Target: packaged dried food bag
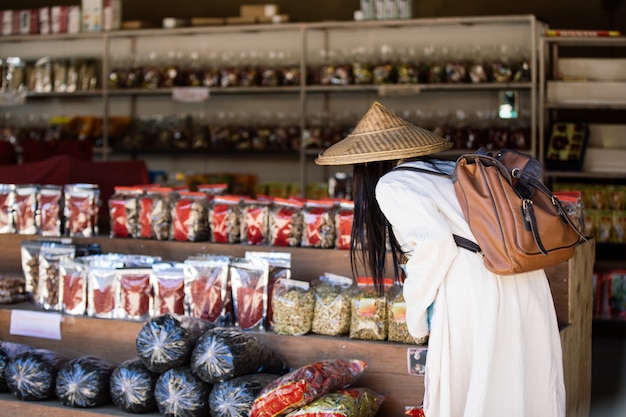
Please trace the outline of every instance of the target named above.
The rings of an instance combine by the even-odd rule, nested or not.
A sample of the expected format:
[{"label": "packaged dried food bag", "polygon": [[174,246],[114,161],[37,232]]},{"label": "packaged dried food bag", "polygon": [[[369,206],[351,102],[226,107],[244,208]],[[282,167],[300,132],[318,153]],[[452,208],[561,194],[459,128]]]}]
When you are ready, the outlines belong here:
[{"label": "packaged dried food bag", "polygon": [[20,250],[22,271],[25,278],[25,291],[34,298],[39,282],[39,254],[44,241],[25,240],[20,242]]},{"label": "packaged dried food bag", "polygon": [[267,261],[260,259],[247,259],[237,258],[230,261],[229,272],[235,319],[235,325],[244,330],[264,330],[265,326],[264,322],[267,310],[268,288],[269,264]]},{"label": "packaged dried food bag", "polygon": [[73,259],[75,256],[75,246],[71,244],[67,244],[55,242],[44,242],[40,248],[39,257],[39,280],[34,299],[35,304],[49,310],[60,311],[60,298],[59,296],[61,283],[60,264],[61,260]]},{"label": "packaged dried food bag", "polygon": [[116,270],[117,276],[117,282],[119,286],[119,290],[118,297],[116,301],[116,318],[135,320],[144,320],[150,317],[153,309],[153,294],[151,282],[152,268],[124,268]]},{"label": "packaged dried food bag", "polygon": [[336,238],[336,248],[339,249],[349,250],[351,245],[351,235],[354,213],[354,202],[350,200],[340,200],[339,206],[335,212]]},{"label": "packaged dried food bag", "polygon": [[33,349],[33,348],[27,345],[23,344],[6,341],[0,341],[0,393],[7,392],[8,388],[6,382],[5,372],[8,364],[17,354]]},{"label": "packaged dried food bag", "polygon": [[204,193],[208,196],[226,195],[228,188],[228,183],[216,183],[212,184],[197,184],[197,190]]},{"label": "packaged dried food bag", "polygon": [[214,384],[213,388],[209,396],[209,406],[211,417],[248,417],[253,403],[257,396],[265,386],[277,378],[279,375],[264,373],[256,373],[233,378]]},{"label": "packaged dried food bag", "polygon": [[351,278],[330,273],[325,273],[317,279],[313,281],[313,285],[315,298],[312,325],[312,333],[334,336],[349,334],[351,319],[351,292],[348,290],[353,286],[353,281]]},{"label": "packaged dried food bag", "polygon": [[189,359],[193,349],[199,337],[203,335],[211,326],[208,322],[200,319],[184,316],[177,316],[170,314],[149,319],[141,328],[136,338],[136,346],[138,355],[144,365],[152,372],[161,373],[169,369],[185,364]]},{"label": "packaged dried food bag", "polygon": [[387,395],[382,395],[367,387],[349,387],[337,391],[337,393],[344,395],[350,395],[355,398],[358,409],[357,417],[375,417],[380,407],[388,397]]},{"label": "packaged dried food bag", "polygon": [[240,376],[257,373],[266,373],[282,375],[287,372],[286,366],[280,355],[273,350],[267,345],[249,333],[233,327],[216,327],[207,331],[198,339],[191,355],[190,364],[192,372],[202,380],[212,384],[233,379]]},{"label": "packaged dried food bag", "polygon": [[166,314],[185,315],[185,281],[184,268],[182,264],[164,266],[162,267],[152,266],[152,285],[154,302],[153,303],[153,311],[152,316],[158,316]]},{"label": "packaged dried food bag", "polygon": [[287,414],[286,417],[359,417],[359,410],[356,398],[347,393],[338,391],[326,394],[308,404],[298,409]]},{"label": "packaged dried food bag", "polygon": [[267,308],[264,321],[266,329],[271,329],[273,325],[273,305],[271,296],[275,282],[279,279],[291,279],[291,253],[287,252],[283,252],[245,251],[245,258],[250,260],[259,259],[266,261],[269,267],[268,273],[268,277],[267,294],[268,292]]},{"label": "packaged dried food bag", "polygon": [[10,392],[20,400],[35,401],[51,399],[55,397],[55,389],[56,377],[59,370],[68,359],[55,352],[45,349],[30,349],[15,355],[9,362],[5,370],[5,379]]},{"label": "packaged dried food bag", "polygon": [[[373,281],[371,277],[358,277],[356,282],[357,290],[352,298],[351,309],[351,321],[349,337],[354,339],[373,340],[386,340],[388,335],[387,314],[386,310],[387,306],[386,296],[378,293],[375,288]],[[393,283],[393,279],[384,279],[383,285],[387,290]]]},{"label": "packaged dried food bag", "polygon": [[172,224],[171,239],[178,241],[207,241],[210,236],[210,232],[208,219],[209,205],[209,201],[206,195],[201,192],[181,191],[178,198],[173,205],[172,210]]},{"label": "packaged dried food bag", "polygon": [[226,321],[230,321],[228,308],[229,300],[228,282],[229,276],[229,258],[221,256],[208,256],[203,258],[188,259],[183,263],[185,302],[185,311],[188,316],[205,320],[216,325],[223,325]]},{"label": "packaged dried food bag", "polygon": [[36,224],[40,235],[45,236],[61,236],[62,232],[62,204],[63,194],[61,186],[53,185],[40,185],[37,197],[37,203]]},{"label": "packaged dried food bag", "polygon": [[337,235],[334,212],[335,204],[332,200],[307,200],[303,208],[303,221],[304,225],[301,246],[307,247],[326,248],[326,249],[335,247]]},{"label": "packaged dried food bag", "polygon": [[98,185],[94,184],[80,184],[66,184],[64,187],[64,204],[65,234],[74,237],[90,237],[97,236],[98,232],[98,220],[100,201],[100,191]]},{"label": "packaged dried food bag", "polygon": [[87,312],[88,316],[100,318],[115,318],[115,310],[117,299],[119,292],[119,282],[116,267],[111,265],[104,265],[102,266],[90,266],[87,275],[87,285],[88,295]]},{"label": "packaged dried food bag", "polygon": [[283,416],[308,404],[325,395],[350,386],[365,372],[366,365],[364,361],[356,359],[339,359],[329,359],[311,363],[294,370],[269,383],[259,394],[253,404],[250,415],[252,417],[276,417]]},{"label": "packaged dried food bag", "polygon": [[0,233],[7,234],[14,233],[15,231],[13,220],[12,209],[14,198],[14,193],[10,184],[0,184]]},{"label": "packaged dried food bag", "polygon": [[60,280],[60,308],[63,313],[69,315],[84,315],[87,311],[87,297],[88,265],[80,261],[80,257],[75,259],[62,259],[59,266]]},{"label": "packaged dried food bag", "polygon": [[241,206],[241,215],[240,226],[241,224],[240,238],[241,242],[251,245],[263,245],[268,243],[269,239],[269,214],[271,201],[267,200],[254,199],[245,197],[242,201]]},{"label": "packaged dried food bag", "polygon": [[21,273],[0,274],[0,304],[10,304],[22,302],[30,300],[30,296],[25,292],[25,279]]},{"label": "packaged dried food bag", "polygon": [[212,386],[195,376],[187,366],[180,366],[166,371],[159,376],[156,383],[154,394],[158,409],[161,415],[168,417],[206,417],[210,416],[208,401]]},{"label": "packaged dried food bag", "polygon": [[217,243],[239,243],[241,236],[240,224],[241,216],[241,211],[240,207],[241,197],[230,195],[219,196],[218,194],[211,199],[209,211],[209,226],[211,233],[210,241]]},{"label": "packaged dried food bag", "polygon": [[314,302],[314,294],[308,281],[303,281],[291,279],[280,279],[275,282],[271,298],[273,307],[273,329],[276,334],[296,336],[304,335],[310,332],[313,318]]},{"label": "packaged dried food bag", "polygon": [[159,374],[150,371],[139,358],[133,358],[122,362],[113,370],[110,379],[110,389],[111,399],[114,405],[125,412],[135,414],[142,414],[158,410],[154,394],[154,390]]},{"label": "packaged dried food bag", "polygon": [[406,323],[406,303],[403,296],[403,286],[399,284],[394,284],[389,289],[386,295],[387,303],[388,338],[389,341],[409,344],[423,344],[427,342],[428,336],[420,338],[415,338],[409,333],[407,324]]},{"label": "packaged dried food bag", "polygon": [[60,403],[65,406],[80,408],[90,408],[111,403],[109,380],[113,369],[112,365],[103,359],[89,356],[82,356],[77,358],[69,360],[62,365],[58,372],[55,383],[55,394]]},{"label": "packaged dried food bag", "polygon": [[139,196],[139,215],[137,231],[134,237],[144,239],[153,239],[163,241],[169,240],[172,227],[172,207],[176,199],[176,195],[171,187],[156,187],[147,189],[144,195]]},{"label": "packaged dried food bag", "polygon": [[14,188],[13,213],[13,218],[15,233],[26,235],[35,235],[38,231],[36,225],[37,199],[37,195],[39,188],[37,185],[30,184],[28,185],[15,185]]},{"label": "packaged dried food bag", "polygon": [[270,208],[269,219],[269,244],[273,246],[285,246],[296,247],[301,245],[303,230],[302,210],[305,203],[292,199],[274,198]]},{"label": "packaged dried food bag", "polygon": [[117,238],[130,238],[136,235],[139,223],[139,199],[143,191],[142,189],[136,187],[122,186],[115,186],[113,195],[108,200],[110,224],[110,237]]}]

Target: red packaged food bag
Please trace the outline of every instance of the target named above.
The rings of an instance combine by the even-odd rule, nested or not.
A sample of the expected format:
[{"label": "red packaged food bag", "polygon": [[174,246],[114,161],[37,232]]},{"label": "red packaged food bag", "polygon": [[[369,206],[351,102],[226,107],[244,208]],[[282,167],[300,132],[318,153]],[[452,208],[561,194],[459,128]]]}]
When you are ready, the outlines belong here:
[{"label": "red packaged food bag", "polygon": [[14,185],[13,218],[15,230],[16,233],[26,235],[33,235],[37,233],[35,215],[37,208],[37,200],[38,186],[34,185]]},{"label": "red packaged food bag", "polygon": [[307,200],[303,208],[303,219],[304,227],[302,239],[302,246],[306,247],[331,248],[335,246],[336,236],[336,231],[334,215],[334,209],[335,205],[333,201],[329,200]]},{"label": "red packaged food bag", "polygon": [[361,376],[366,367],[366,362],[356,359],[329,359],[308,364],[284,375],[269,383],[259,394],[253,403],[250,417],[276,417],[283,416],[308,404],[325,395],[351,385]]},{"label": "red packaged food bag", "polygon": [[53,185],[44,185],[40,187],[37,197],[38,215],[36,218],[37,225],[39,232],[42,236],[60,236],[61,232],[62,192],[62,187]]},{"label": "red packaged food bag", "polygon": [[211,241],[217,243],[239,243],[241,231],[240,229],[241,209],[240,207],[241,197],[235,196],[214,196],[210,204],[209,217],[209,225],[211,232]]},{"label": "red packaged food bag", "polygon": [[142,190],[134,187],[116,186],[114,189],[114,193],[108,200],[110,220],[110,237],[117,238],[127,238],[134,237],[138,226],[139,214],[138,204],[140,195]]},{"label": "red packaged food bag", "polygon": [[241,241],[250,245],[258,245],[267,244],[269,239],[269,229],[268,231],[270,200],[257,200],[249,198],[244,198],[241,205]]},{"label": "red packaged food bag", "polygon": [[227,298],[229,261],[227,257],[214,256],[209,256],[203,259],[199,258],[192,258],[185,260],[183,267],[184,273],[185,311],[188,316],[205,320],[213,324],[223,324],[227,319],[228,313],[226,309],[227,305]]},{"label": "red packaged food bag", "polygon": [[153,310],[153,316],[158,316],[166,314],[185,315],[184,269],[181,265],[167,266],[162,266],[156,265],[152,267],[152,286],[154,295]]},{"label": "red packaged food bag", "polygon": [[61,283],[60,290],[61,310],[64,314],[71,315],[84,315],[87,311],[87,280],[88,266],[77,259],[62,259],[60,263],[60,269]]},{"label": "red packaged food bag", "polygon": [[235,317],[235,325],[244,330],[264,330],[265,326],[264,322],[267,310],[269,265],[267,261],[260,259],[235,259],[230,262],[229,270]]},{"label": "red packaged food bag", "polygon": [[303,232],[302,210],[304,203],[300,201],[275,198],[270,209],[269,222],[269,233],[270,239],[269,244],[275,246],[289,246],[293,247],[300,246]]},{"label": "red packaged food bag", "polygon": [[288,252],[273,252],[251,251],[246,251],[245,258],[250,260],[259,259],[264,260],[269,264],[267,290],[268,294],[266,315],[264,320],[266,329],[271,329],[273,326],[273,304],[271,294],[273,294],[274,285],[278,279],[291,279],[291,254]]},{"label": "red packaged food bag", "polygon": [[351,245],[351,235],[354,212],[354,202],[349,200],[341,200],[338,208],[335,213],[336,235],[336,249],[342,249],[349,250]]},{"label": "red packaged food bag", "polygon": [[92,184],[68,184],[64,186],[64,205],[65,227],[65,234],[74,237],[91,237],[98,235],[98,217],[100,201],[100,193],[98,185]]},{"label": "red packaged food bag", "polygon": [[139,197],[139,214],[138,225],[135,236],[136,238],[162,240],[169,240],[172,226],[172,206],[175,202],[176,196],[172,188],[166,187],[155,187],[146,190],[146,194]]},{"label": "red packaged food bag", "polygon": [[119,287],[119,296],[117,300],[117,309],[119,318],[135,320],[144,320],[150,317],[150,314],[153,308],[153,304],[151,280],[151,269],[147,268],[133,268],[131,269],[121,269],[117,271]]},{"label": "red packaged food bag", "polygon": [[12,208],[14,197],[15,197],[11,185],[7,184],[0,184],[0,233],[7,234],[14,233],[14,228],[12,212]]},{"label": "red packaged food bag", "polygon": [[210,233],[208,219],[209,205],[209,201],[205,193],[199,192],[189,192],[183,191],[179,193],[179,197],[174,204],[172,210],[172,226],[171,239],[179,241],[205,241],[209,239]]}]

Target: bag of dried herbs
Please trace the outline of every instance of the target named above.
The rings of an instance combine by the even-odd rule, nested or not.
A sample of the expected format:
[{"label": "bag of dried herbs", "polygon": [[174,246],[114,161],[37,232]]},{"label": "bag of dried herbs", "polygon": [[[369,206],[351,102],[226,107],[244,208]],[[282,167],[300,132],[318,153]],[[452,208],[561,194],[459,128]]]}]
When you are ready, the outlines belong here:
[{"label": "bag of dried herbs", "polygon": [[375,417],[380,407],[388,397],[388,396],[380,394],[366,387],[350,387],[336,391],[339,393],[349,395],[355,398],[357,404],[358,412],[356,415],[359,417]]},{"label": "bag of dried herbs", "polygon": [[169,369],[186,364],[199,337],[210,328],[211,324],[203,320],[191,317],[166,314],[147,321],[140,330],[136,338],[136,346],[138,355],[146,367],[152,372],[161,373]]},{"label": "bag of dried herbs", "polygon": [[356,399],[350,394],[343,392],[331,392],[298,409],[287,414],[286,417],[315,417],[331,415],[334,417],[360,417],[358,405]]},{"label": "bag of dried herbs", "polygon": [[273,329],[275,333],[282,335],[300,336],[310,332],[313,318],[314,299],[314,295],[309,282],[290,279],[280,279],[275,282],[271,299],[274,307],[273,320]]},{"label": "bag of dried herbs", "polygon": [[212,389],[212,385],[195,376],[191,371],[188,366],[183,366],[170,369],[161,374],[158,378],[155,387],[154,394],[158,409],[161,414],[167,417],[209,417],[210,413],[208,401],[210,393]]},{"label": "bag of dried herbs", "polygon": [[264,373],[258,373],[236,377],[226,381],[219,382],[214,385],[209,397],[209,404],[210,412],[212,417],[248,417],[253,403],[257,396],[265,386],[277,378],[279,375]]},{"label": "bag of dried herbs", "polygon": [[253,404],[250,415],[252,417],[270,417],[283,416],[308,404],[325,395],[351,385],[361,376],[366,367],[366,362],[356,359],[329,359],[311,363],[290,372],[269,383],[259,394]]},{"label": "bag of dried herbs", "polygon": [[[387,308],[386,296],[379,294],[376,290],[371,277],[359,277],[356,284],[357,292],[353,295],[351,305],[351,321],[349,337],[354,339],[371,340],[386,340],[388,332],[386,306]],[[385,288],[389,288],[394,281],[390,279],[385,279],[384,284]]]},{"label": "bag of dried herbs", "polygon": [[110,378],[110,392],[112,403],[126,413],[141,414],[156,411],[157,407],[154,391],[159,374],[151,371],[147,368],[139,358],[133,358],[125,361],[119,364],[113,371]]},{"label": "bag of dried herbs", "polygon": [[403,295],[403,286],[399,284],[394,284],[389,290],[387,294],[387,310],[388,332],[388,340],[390,341],[409,344],[423,344],[427,342],[428,336],[420,338],[415,338],[409,333],[406,321],[406,304]]},{"label": "bag of dried herbs", "polygon": [[219,327],[208,330],[198,340],[191,355],[190,366],[193,373],[206,382],[213,384],[231,379],[240,376],[256,373],[268,373],[282,375],[288,370],[283,360],[277,353],[264,343],[252,335],[234,327]]},{"label": "bag of dried herbs", "polygon": [[35,401],[51,399],[55,397],[55,388],[56,378],[59,370],[68,359],[55,352],[44,349],[31,349],[20,353],[10,360],[5,370],[5,375],[7,386],[12,394],[21,400]]},{"label": "bag of dried herbs", "polygon": [[353,280],[351,278],[330,273],[325,273],[313,282],[314,293],[315,297],[312,325],[312,332],[318,334],[334,336],[348,334],[350,329],[351,311],[351,302],[352,298],[350,290],[353,284]]},{"label": "bag of dried herbs", "polygon": [[56,378],[55,393],[60,403],[66,406],[80,408],[90,408],[110,403],[110,379],[113,367],[106,361],[102,359],[88,356],[85,356],[70,360],[61,367]]},{"label": "bag of dried herbs", "polygon": [[32,347],[23,344],[15,343],[7,341],[0,341],[0,392],[7,392],[8,388],[6,382],[5,374],[6,368],[10,360],[11,360],[18,354],[26,351],[32,349]]}]

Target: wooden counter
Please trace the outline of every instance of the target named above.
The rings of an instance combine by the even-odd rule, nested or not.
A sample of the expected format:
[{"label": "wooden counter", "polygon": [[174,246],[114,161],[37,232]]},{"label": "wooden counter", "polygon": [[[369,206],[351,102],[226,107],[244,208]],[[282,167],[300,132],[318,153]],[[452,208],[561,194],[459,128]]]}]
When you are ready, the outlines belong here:
[{"label": "wooden counter", "polygon": [[[404,406],[420,404],[423,397],[423,377],[408,374],[407,350],[415,346],[389,342],[355,340],[347,338],[315,335],[297,336],[278,336],[270,332],[253,333],[282,355],[288,365],[295,368],[317,360],[340,357],[355,357],[363,360],[369,365],[358,383],[390,396],[379,412],[379,416],[392,417],[404,416]],[[591,282],[595,245],[592,241],[578,247],[574,259],[547,270],[562,328],[561,335],[563,346],[568,417],[587,417],[589,412],[591,385],[591,319],[592,291]],[[34,308],[28,304],[0,308],[0,338],[54,350],[70,357],[89,355],[106,358],[116,363],[136,356],[134,338],[143,324],[138,322],[70,316],[63,316],[61,325],[62,341],[9,335],[9,326],[12,308]],[[248,250],[266,250],[287,251],[292,254],[293,278],[309,280],[327,272],[351,276],[348,251],[301,248],[276,248],[190,242],[166,242],[113,239],[98,237],[77,241],[99,243],[104,252],[131,253],[159,256],[166,260],[182,260],[191,254],[200,253],[241,256]],[[18,415],[45,415],[49,417],[96,417],[104,415],[131,416],[110,406],[88,410],[76,410],[60,406],[55,402],[36,403],[19,401],[7,394],[0,394],[0,417],[14,417]],[[0,270],[7,272],[20,272],[20,241],[27,237],[12,235],[0,235]]]}]

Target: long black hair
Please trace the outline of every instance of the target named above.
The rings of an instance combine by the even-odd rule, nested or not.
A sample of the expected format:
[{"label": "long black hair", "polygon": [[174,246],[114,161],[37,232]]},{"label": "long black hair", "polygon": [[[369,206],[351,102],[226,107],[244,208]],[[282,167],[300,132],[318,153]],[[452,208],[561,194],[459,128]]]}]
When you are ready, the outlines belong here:
[{"label": "long black hair", "polygon": [[381,295],[384,290],[383,280],[385,273],[388,254],[392,255],[394,279],[398,280],[400,275],[399,262],[403,255],[402,251],[390,224],[380,209],[375,196],[375,187],[381,177],[396,166],[397,161],[378,161],[361,164],[355,164],[353,168],[353,187],[354,215],[351,234],[351,241],[350,256],[352,272],[355,277],[360,276],[359,268],[361,264],[373,279],[377,290]]}]

